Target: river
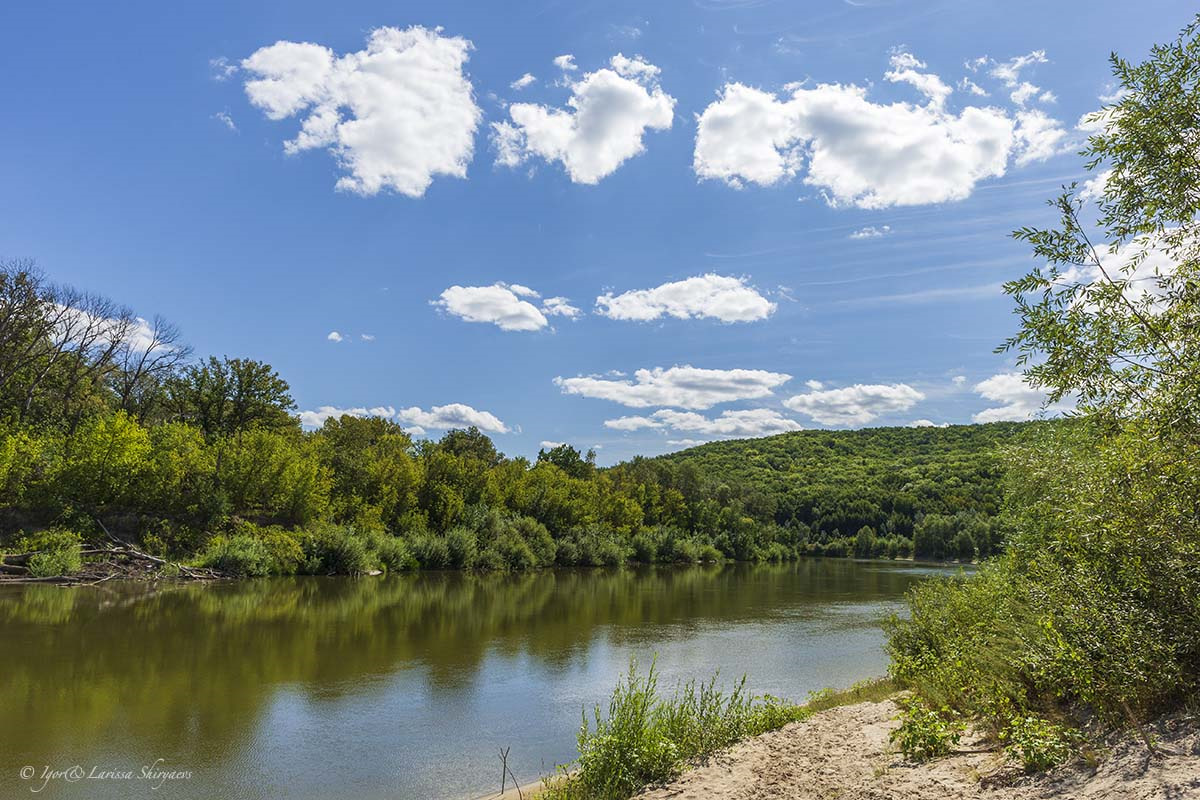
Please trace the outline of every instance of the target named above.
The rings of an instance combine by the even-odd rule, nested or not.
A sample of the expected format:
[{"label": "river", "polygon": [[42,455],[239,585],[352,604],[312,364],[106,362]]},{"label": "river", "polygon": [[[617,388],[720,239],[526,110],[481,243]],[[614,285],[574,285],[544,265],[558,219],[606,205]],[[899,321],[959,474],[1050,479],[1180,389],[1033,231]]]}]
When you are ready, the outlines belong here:
[{"label": "river", "polygon": [[285,798],[293,800],[474,797],[500,788],[499,748],[510,748],[509,766],[523,782],[573,757],[582,708],[604,700],[633,657],[644,666],[656,657],[663,687],[718,671],[726,683],[748,673],[751,690],[801,700],[815,688],[843,686],[886,671],[880,619],[901,609],[905,589],[941,568],[884,562],[808,560],[783,565],[736,565],[624,570],[554,570],[515,575],[436,573],[378,578],[285,578],[203,585],[0,586],[0,796],[87,798]]}]

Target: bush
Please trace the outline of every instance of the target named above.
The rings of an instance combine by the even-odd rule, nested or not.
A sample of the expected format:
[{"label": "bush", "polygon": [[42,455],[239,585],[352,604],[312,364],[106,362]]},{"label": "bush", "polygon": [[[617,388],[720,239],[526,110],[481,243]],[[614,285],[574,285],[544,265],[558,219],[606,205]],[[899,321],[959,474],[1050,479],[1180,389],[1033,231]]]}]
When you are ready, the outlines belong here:
[{"label": "bush", "polygon": [[643,564],[650,564],[654,563],[658,560],[659,544],[657,540],[647,531],[641,531],[633,537],[631,542],[633,549],[633,559]]},{"label": "bush", "polygon": [[250,535],[240,534],[231,537],[221,536],[214,537],[199,558],[199,565],[217,570],[231,575],[247,577],[258,577],[270,575],[274,571],[270,551],[263,541]]},{"label": "bush", "polygon": [[446,540],[432,533],[424,533],[413,537],[409,543],[411,551],[423,569],[443,569],[451,566],[451,556],[450,549]]},{"label": "bush", "polygon": [[305,557],[304,570],[310,574],[335,574],[350,575],[361,574],[371,571],[375,566],[364,540],[352,527],[324,524],[305,530],[302,542]]},{"label": "bush", "polygon": [[367,547],[381,567],[389,573],[393,573],[414,570],[419,568],[419,563],[404,540],[385,532],[376,530],[367,535]]},{"label": "bush", "polygon": [[464,569],[469,569],[475,566],[478,558],[478,548],[476,534],[470,529],[459,527],[450,531],[446,540],[448,551],[449,564],[455,568]]},{"label": "bush", "polygon": [[1042,771],[1066,762],[1073,756],[1082,737],[1078,730],[1053,723],[1035,716],[1015,716],[1000,734],[1000,740],[1006,743],[1006,751],[1021,761],[1028,772]]},{"label": "bush", "polygon": [[936,711],[930,708],[917,698],[901,702],[901,726],[890,733],[889,740],[898,746],[902,753],[912,760],[922,762],[948,754],[961,738],[965,725],[954,718],[956,714],[946,707]]},{"label": "bush", "polygon": [[20,551],[37,553],[29,558],[27,566],[32,577],[50,577],[78,572],[82,566],[82,557],[80,553],[81,536],[73,531],[62,529],[51,529],[33,535],[21,537],[16,544]]}]

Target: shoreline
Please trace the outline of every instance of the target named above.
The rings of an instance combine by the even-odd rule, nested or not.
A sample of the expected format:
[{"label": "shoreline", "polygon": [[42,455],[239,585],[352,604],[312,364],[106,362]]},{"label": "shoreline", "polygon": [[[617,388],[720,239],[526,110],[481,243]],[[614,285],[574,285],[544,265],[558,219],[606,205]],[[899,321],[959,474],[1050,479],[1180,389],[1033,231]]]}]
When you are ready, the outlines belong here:
[{"label": "shoreline", "polygon": [[891,745],[887,736],[897,725],[894,699],[845,705],[819,712],[809,719],[739,742],[667,783],[648,788],[634,796],[640,800],[719,800],[836,798],[840,800],[1035,800],[1048,797],[1068,797],[1074,800],[1166,800],[1200,796],[1200,721],[1181,714],[1162,716],[1150,726],[1163,754],[1159,759],[1150,757],[1138,737],[1128,731],[1105,739],[1107,755],[1094,769],[1078,761],[1041,774],[1028,775],[998,747],[987,741],[976,731],[969,732],[955,753],[923,764],[907,763]]}]

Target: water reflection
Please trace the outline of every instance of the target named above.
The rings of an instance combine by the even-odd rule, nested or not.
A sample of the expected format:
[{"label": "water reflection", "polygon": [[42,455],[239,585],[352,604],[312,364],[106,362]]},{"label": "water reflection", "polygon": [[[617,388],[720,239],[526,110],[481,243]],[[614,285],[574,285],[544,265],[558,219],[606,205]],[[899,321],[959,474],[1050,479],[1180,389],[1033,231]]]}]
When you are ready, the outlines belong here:
[{"label": "water reflection", "polygon": [[[158,758],[197,768],[197,778],[153,793],[162,797],[320,797],[322,792],[365,797],[456,796],[490,788],[493,751],[481,742],[503,734],[527,771],[570,757],[580,704],[600,700],[629,655],[657,652],[667,675],[706,674],[715,666],[748,671],[759,690],[794,694],[882,668],[877,620],[926,569],[842,561],[806,561],[790,565],[559,571],[511,575],[422,574],[381,579],[293,578],[199,586],[105,585],[76,591],[50,586],[0,587],[0,693],[7,713],[0,715],[0,795],[10,795],[20,765],[114,761],[128,765]],[[144,786],[50,786],[46,797],[135,797]]]}]

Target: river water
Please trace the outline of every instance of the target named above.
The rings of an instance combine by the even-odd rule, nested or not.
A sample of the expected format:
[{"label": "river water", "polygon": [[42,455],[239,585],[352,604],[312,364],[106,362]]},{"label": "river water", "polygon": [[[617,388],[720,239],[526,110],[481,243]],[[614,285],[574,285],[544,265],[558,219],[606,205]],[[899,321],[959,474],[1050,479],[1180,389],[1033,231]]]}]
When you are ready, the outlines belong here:
[{"label": "river water", "polygon": [[285,578],[203,585],[112,585],[70,589],[52,586],[0,587],[0,797],[274,799],[472,798],[500,788],[499,748],[510,748],[509,766],[522,782],[573,758],[582,709],[604,700],[633,657],[643,666],[656,658],[663,688],[720,671],[724,683],[748,674],[751,690],[799,700],[822,686],[842,686],[885,672],[881,619],[901,609],[905,589],[941,568],[881,562],[807,560],[785,565],[738,565],[622,570],[555,570],[516,575],[435,573],[379,578]]}]

